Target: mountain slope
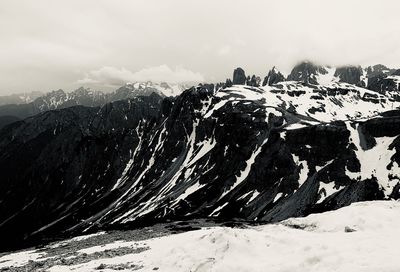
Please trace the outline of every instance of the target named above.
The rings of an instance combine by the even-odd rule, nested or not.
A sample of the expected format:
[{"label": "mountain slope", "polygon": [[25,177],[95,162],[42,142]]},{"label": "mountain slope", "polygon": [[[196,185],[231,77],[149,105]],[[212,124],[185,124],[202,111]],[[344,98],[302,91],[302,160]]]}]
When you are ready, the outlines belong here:
[{"label": "mountain slope", "polygon": [[0,131],[0,170],[3,174],[0,197],[0,233],[4,248],[60,233],[78,233],[104,228],[116,228],[147,224],[170,219],[211,217],[269,222],[273,222],[296,216],[338,208],[357,201],[399,197],[399,158],[400,111],[395,110],[382,114],[385,110],[398,108],[399,103],[384,95],[345,83],[338,82],[327,87],[291,82],[262,87],[234,86],[214,92],[213,88],[199,87],[189,89],[176,98],[163,98],[155,94],[107,104],[99,108],[74,107],[44,113],[10,125]]},{"label": "mountain slope", "polygon": [[[214,225],[203,223],[203,226],[192,221],[162,224],[138,230],[107,232],[101,232],[52,243],[39,248],[5,254],[0,257],[0,269],[15,271],[80,271],[84,272],[104,270],[165,271],[266,271],[304,271],[397,271],[397,241],[400,225],[400,203],[393,201],[373,201],[357,203],[334,211],[311,215],[304,218],[291,218],[277,224],[256,225],[242,224],[238,227],[228,227],[220,224]],[[197,227],[193,230],[172,235],[170,228],[179,230],[179,226],[186,228]]]}]

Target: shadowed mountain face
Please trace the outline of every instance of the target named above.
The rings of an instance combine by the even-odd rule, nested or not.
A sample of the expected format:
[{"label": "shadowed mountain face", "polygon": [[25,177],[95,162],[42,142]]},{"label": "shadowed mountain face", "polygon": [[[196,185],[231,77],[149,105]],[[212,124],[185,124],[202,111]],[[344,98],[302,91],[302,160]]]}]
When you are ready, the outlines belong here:
[{"label": "shadowed mountain face", "polygon": [[362,80],[363,72],[362,68],[359,66],[348,66],[344,67],[341,67],[337,68],[335,72],[335,76],[338,77],[341,82],[345,82],[359,86],[363,87],[367,87],[366,86]]},{"label": "shadowed mountain face", "polygon": [[175,98],[163,98],[157,94],[109,103],[101,107],[85,107],[79,106],[45,112],[7,126],[0,131],[0,170],[2,174],[0,196],[0,237],[3,248],[17,246],[61,233],[68,234],[94,230],[101,228],[116,228],[147,224],[170,219],[200,218],[241,219],[259,222],[275,222],[289,217],[338,208],[357,201],[399,197],[400,159],[400,111],[396,110],[381,114],[391,108],[396,109],[400,104],[388,96],[344,83],[336,83],[335,87],[312,86],[291,81],[263,87],[234,86],[216,91],[203,87],[191,88]]},{"label": "shadowed mountain face", "polygon": [[20,120],[18,117],[5,115],[4,116],[0,116],[0,128],[1,128],[7,125],[17,121]]}]

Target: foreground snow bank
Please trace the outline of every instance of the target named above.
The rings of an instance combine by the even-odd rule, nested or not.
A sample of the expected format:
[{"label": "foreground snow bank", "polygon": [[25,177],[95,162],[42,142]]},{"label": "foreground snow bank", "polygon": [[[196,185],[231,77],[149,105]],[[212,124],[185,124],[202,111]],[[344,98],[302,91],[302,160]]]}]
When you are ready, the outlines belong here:
[{"label": "foreground snow bank", "polygon": [[[335,211],[311,215],[307,217],[290,219],[280,223],[246,228],[214,227],[142,241],[131,246],[150,248],[138,253],[128,254],[111,258],[102,258],[71,266],[61,265],[52,266],[48,271],[98,271],[102,268],[106,271],[113,271],[117,265],[125,265],[125,271],[131,271],[130,266],[139,271],[260,271],[353,271],[391,271],[396,272],[400,271],[400,264],[396,261],[399,255],[400,233],[400,202],[392,201],[374,201],[357,203]],[[96,251],[89,248],[87,252]]]}]

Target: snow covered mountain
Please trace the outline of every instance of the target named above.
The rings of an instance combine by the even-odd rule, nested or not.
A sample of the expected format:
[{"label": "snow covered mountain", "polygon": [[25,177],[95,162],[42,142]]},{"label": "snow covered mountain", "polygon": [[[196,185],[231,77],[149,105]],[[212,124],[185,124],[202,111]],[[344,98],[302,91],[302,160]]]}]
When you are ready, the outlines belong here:
[{"label": "snow covered mountain", "polygon": [[292,80],[314,85],[331,86],[337,83],[346,83],[371,90],[397,97],[400,90],[399,86],[400,78],[400,70],[390,69],[383,65],[376,65],[363,68],[360,66],[353,66],[333,67],[316,65],[310,62],[302,62],[295,66],[292,71],[288,76],[286,80],[290,81]]},{"label": "snow covered mountain", "polygon": [[[181,94],[185,90],[191,86],[184,85],[163,83],[156,83],[149,81],[147,82],[127,83],[126,85],[116,90],[112,97],[112,101],[125,99],[134,97],[139,96],[148,96],[153,93],[155,93],[161,96],[169,97],[170,96],[177,96]],[[125,94],[119,97],[118,97],[121,93]]]},{"label": "snow covered mountain", "polygon": [[[44,112],[40,114],[12,124],[0,130],[0,170],[2,174],[2,189],[0,193],[0,237],[3,247],[9,247],[53,236],[61,232],[67,234],[104,229],[146,225],[167,220],[202,218],[237,219],[261,222],[276,222],[290,217],[339,208],[358,201],[399,198],[400,181],[400,141],[400,102],[394,92],[369,90],[343,81],[353,77],[345,73],[355,74],[352,69],[336,70],[307,64],[294,69],[289,80],[263,86],[235,85],[216,88],[212,85],[202,85],[188,89],[176,97],[165,97],[155,93],[112,102],[100,107],[88,107],[78,106]],[[244,76],[244,71],[237,68],[233,82],[257,85],[257,80]],[[128,84],[123,91],[132,89],[145,90]],[[57,105],[59,100],[55,100],[47,105]]]}]

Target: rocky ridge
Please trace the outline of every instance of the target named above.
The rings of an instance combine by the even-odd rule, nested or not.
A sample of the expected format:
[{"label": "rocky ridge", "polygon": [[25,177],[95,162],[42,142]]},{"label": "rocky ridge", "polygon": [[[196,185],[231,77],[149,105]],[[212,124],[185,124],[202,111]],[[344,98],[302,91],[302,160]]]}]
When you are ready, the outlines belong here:
[{"label": "rocky ridge", "polygon": [[[2,174],[0,201],[0,231],[3,248],[30,243],[62,233],[68,235],[105,229],[126,228],[170,220],[213,218],[221,220],[245,220],[259,222],[276,222],[290,217],[334,209],[359,201],[398,198],[400,174],[399,166],[400,102],[389,92],[378,92],[340,81],[329,82],[325,85],[315,84],[303,80],[279,82],[261,87],[244,85],[216,88],[211,84],[190,88],[177,97],[164,98],[156,93],[113,102],[97,107],[76,106],[48,111],[9,125],[0,130],[0,170]],[[333,70],[311,68],[317,73],[311,79],[322,83],[321,75],[335,75]]]}]

